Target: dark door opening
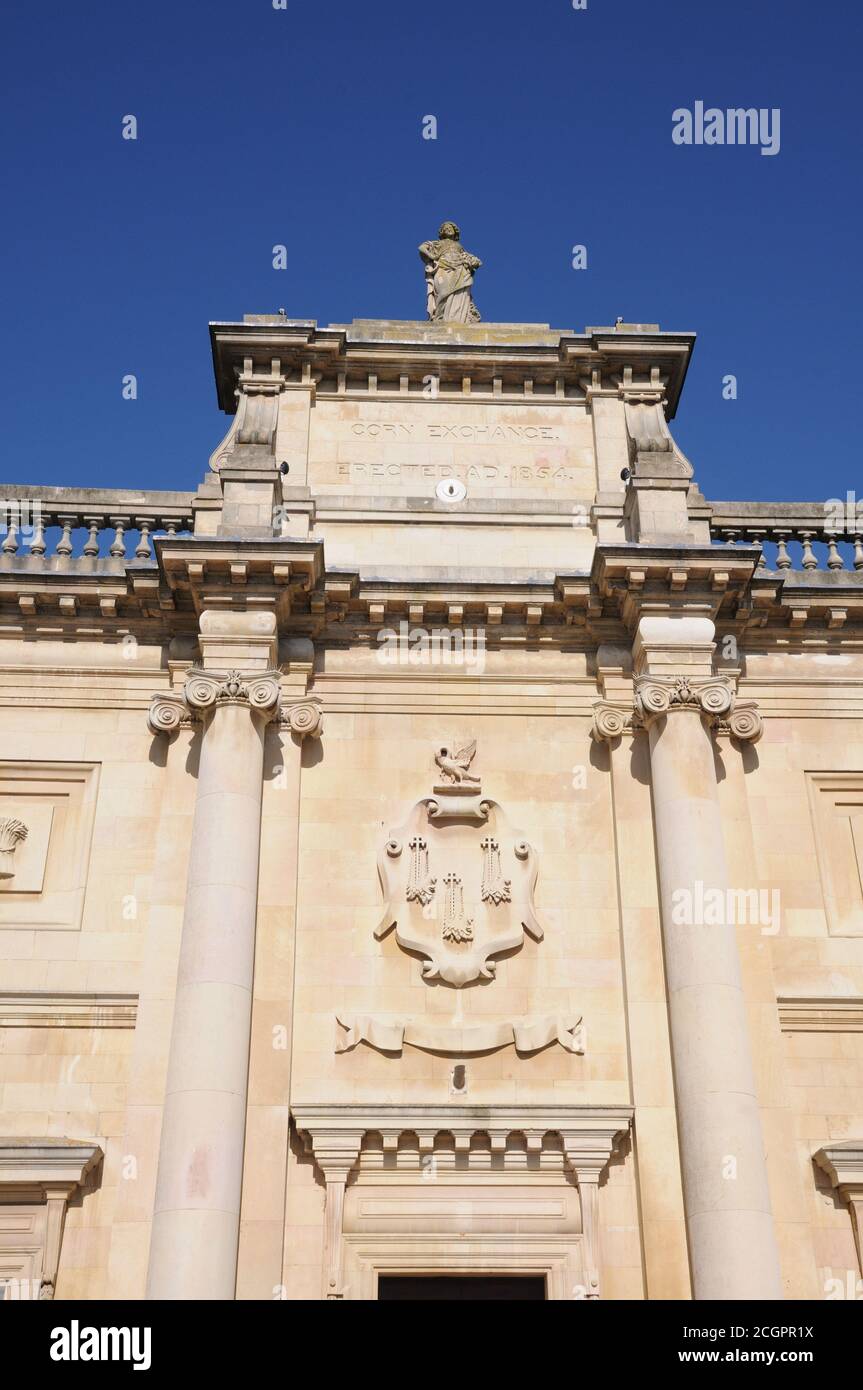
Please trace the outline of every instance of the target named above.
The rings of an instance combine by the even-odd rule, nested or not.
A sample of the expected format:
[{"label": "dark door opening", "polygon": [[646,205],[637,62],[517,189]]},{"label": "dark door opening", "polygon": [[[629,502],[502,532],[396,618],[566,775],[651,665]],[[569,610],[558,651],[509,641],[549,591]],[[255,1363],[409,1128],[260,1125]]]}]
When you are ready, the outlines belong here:
[{"label": "dark door opening", "polygon": [[545,1278],[541,1276],[416,1276],[378,1276],[378,1300],[439,1301],[505,1300],[534,1301],[545,1301]]}]

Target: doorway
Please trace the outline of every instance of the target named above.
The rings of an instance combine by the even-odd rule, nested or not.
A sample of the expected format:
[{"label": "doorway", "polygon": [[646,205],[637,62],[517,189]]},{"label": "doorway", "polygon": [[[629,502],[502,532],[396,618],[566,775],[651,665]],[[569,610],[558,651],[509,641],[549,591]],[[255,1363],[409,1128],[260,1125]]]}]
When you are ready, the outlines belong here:
[{"label": "doorway", "polygon": [[544,1301],[546,1297],[545,1276],[382,1276],[378,1277],[378,1301]]}]

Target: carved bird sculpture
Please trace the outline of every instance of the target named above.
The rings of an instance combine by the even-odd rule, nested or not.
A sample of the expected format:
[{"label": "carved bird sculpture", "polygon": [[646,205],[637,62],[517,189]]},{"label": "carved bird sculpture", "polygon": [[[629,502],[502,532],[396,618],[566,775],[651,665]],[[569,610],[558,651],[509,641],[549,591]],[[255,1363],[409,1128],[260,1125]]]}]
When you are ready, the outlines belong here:
[{"label": "carved bird sculpture", "polygon": [[460,784],[465,783],[478,784],[481,780],[468,771],[476,751],[476,739],[457,751],[451,751],[448,746],[443,746],[435,756],[435,761],[446,779],[452,783]]}]

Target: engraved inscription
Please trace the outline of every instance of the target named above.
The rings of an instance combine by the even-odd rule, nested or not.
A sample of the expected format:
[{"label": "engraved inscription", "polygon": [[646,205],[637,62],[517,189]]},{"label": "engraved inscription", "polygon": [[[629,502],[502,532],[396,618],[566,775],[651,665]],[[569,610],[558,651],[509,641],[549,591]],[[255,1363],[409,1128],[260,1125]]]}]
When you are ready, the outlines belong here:
[{"label": "engraved inscription", "polygon": [[492,464],[462,465],[451,462],[440,464],[382,463],[339,463],[337,472],[340,478],[353,482],[405,480],[414,482],[425,480],[436,482],[442,479],[456,478],[466,483],[500,483],[506,485],[514,485],[536,482],[564,483],[574,481],[574,469],[543,463],[505,466]]},{"label": "engraved inscription", "polygon": [[358,421],[351,426],[351,431],[357,438],[423,441],[428,440],[491,444],[546,441],[552,442],[561,441],[561,433],[551,426],[517,425],[505,424],[493,425],[426,423],[364,422]]}]

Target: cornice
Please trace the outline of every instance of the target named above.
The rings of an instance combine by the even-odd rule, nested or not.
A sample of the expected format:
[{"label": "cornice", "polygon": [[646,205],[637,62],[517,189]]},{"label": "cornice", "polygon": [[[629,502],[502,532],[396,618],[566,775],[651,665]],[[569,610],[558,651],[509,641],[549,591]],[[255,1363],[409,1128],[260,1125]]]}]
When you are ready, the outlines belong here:
[{"label": "cornice", "polygon": [[814,1160],[830,1178],[832,1184],[846,1197],[852,1194],[859,1198],[863,1198],[863,1137],[833,1143],[824,1146],[813,1155]]},{"label": "cornice", "polygon": [[617,1141],[629,1130],[634,1112],[630,1105],[585,1106],[563,1105],[470,1106],[414,1104],[294,1104],[290,1107],[298,1132],[308,1136],[316,1155],[331,1143],[344,1152],[347,1144],[358,1153],[363,1137],[368,1133],[380,1134],[386,1142],[404,1133],[416,1133],[422,1146],[432,1147],[437,1134],[452,1134],[458,1147],[477,1133],[487,1134],[493,1143],[515,1132],[525,1135],[529,1146],[539,1147],[546,1133],[572,1139],[572,1149],[587,1154],[604,1154],[606,1162]]},{"label": "cornice", "polygon": [[[369,640],[381,629],[405,620],[422,625],[484,626],[490,643],[590,647],[630,639],[641,617],[652,612],[699,612],[715,620],[719,635],[733,634],[741,646],[805,650],[808,644],[851,649],[863,643],[863,571],[769,573],[759,566],[759,546],[598,544],[589,572],[537,571],[503,579],[496,570],[416,569],[382,577],[327,567],[322,539],[153,536],[155,561],[27,556],[0,556],[0,636],[119,641],[131,635],[138,641],[157,644],[196,634],[199,615],[207,609],[274,611],[279,633],[336,642]],[[548,516],[543,520],[557,525],[564,519]]]},{"label": "cornice", "polygon": [[90,1142],[80,1142],[63,1138],[53,1139],[41,1137],[0,1138],[0,1190],[37,1188],[46,1191],[65,1189],[69,1192],[83,1184],[85,1178],[100,1161],[103,1155],[100,1145]]},{"label": "cornice", "polygon": [[366,386],[377,394],[377,378],[415,377],[418,397],[423,377],[431,372],[460,385],[466,377],[491,385],[497,377],[499,393],[507,377],[554,384],[557,401],[584,406],[597,391],[616,395],[623,384],[657,393],[667,400],[668,419],[675,414],[695,340],[694,334],[630,328],[592,329],[580,334],[543,325],[492,324],[440,325],[419,321],[366,320],[347,325],[318,326],[315,321],[261,315],[240,323],[211,322],[210,336],[219,407],[230,415],[238,408],[235,393],[240,374],[271,373],[276,362],[288,388],[303,387],[324,396],[327,381],[336,386],[329,394],[344,394],[352,375],[373,379]]},{"label": "cornice", "polygon": [[591,585],[610,605],[630,632],[634,632],[641,617],[649,611],[698,610],[716,619],[724,609],[733,613],[745,599],[761,554],[758,546],[723,547],[714,545],[670,544],[603,543],[596,546],[591,573]]}]

